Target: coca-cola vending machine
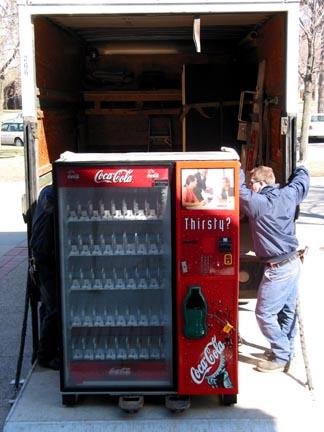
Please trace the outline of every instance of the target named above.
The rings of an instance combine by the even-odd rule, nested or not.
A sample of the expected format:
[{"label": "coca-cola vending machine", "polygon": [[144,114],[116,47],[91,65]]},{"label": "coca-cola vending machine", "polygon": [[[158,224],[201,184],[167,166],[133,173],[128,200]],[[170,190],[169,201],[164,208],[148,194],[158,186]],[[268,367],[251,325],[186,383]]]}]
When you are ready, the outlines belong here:
[{"label": "coca-cola vending machine", "polygon": [[204,153],[64,154],[54,164],[54,183],[57,197],[56,220],[58,271],[62,342],[61,392],[63,405],[75,404],[79,394],[103,394],[118,395],[121,407],[127,410],[136,410],[142,405],[144,395],[166,395],[166,405],[177,412],[189,406],[189,396],[195,394],[219,394],[223,403],[235,403],[238,391],[237,359],[238,261],[239,257],[238,224],[238,162],[223,152]]}]

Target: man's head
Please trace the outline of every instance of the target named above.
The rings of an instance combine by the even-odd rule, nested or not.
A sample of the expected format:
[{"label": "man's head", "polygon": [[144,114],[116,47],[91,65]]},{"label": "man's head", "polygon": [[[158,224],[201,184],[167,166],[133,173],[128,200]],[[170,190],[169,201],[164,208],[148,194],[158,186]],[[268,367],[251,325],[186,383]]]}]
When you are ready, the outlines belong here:
[{"label": "man's head", "polygon": [[273,172],[272,168],[265,166],[259,166],[255,168],[253,168],[250,172],[250,178],[249,185],[254,192],[259,192],[266,186],[273,186],[275,183],[275,176]]}]

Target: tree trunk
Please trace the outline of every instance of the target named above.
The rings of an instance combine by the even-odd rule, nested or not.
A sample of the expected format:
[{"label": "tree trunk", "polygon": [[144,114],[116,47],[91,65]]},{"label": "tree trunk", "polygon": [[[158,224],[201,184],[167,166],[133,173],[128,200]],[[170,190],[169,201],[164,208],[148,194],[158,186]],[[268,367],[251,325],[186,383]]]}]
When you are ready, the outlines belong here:
[{"label": "tree trunk", "polygon": [[[319,79],[318,98],[318,105],[317,109],[319,113],[323,113],[324,111],[324,71],[323,69],[319,74]],[[321,67],[324,69],[324,65]]]},{"label": "tree trunk", "polygon": [[[4,81],[2,76],[0,76],[0,127],[1,129],[3,118],[3,106],[4,102],[3,93],[3,83]],[[0,148],[1,146],[1,132],[0,134]]]},{"label": "tree trunk", "polygon": [[308,38],[308,44],[307,58],[306,71],[304,79],[304,97],[303,112],[301,130],[300,146],[299,161],[303,162],[307,161],[307,152],[309,132],[309,126],[311,113],[312,97],[314,74],[315,50],[315,38],[314,34],[312,38]]},{"label": "tree trunk", "polygon": [[324,113],[324,31],[322,31],[321,38],[320,62],[320,66],[319,70],[320,70],[319,74],[318,93],[318,104],[317,111],[320,113]]},{"label": "tree trunk", "polygon": [[307,82],[305,81],[304,101],[303,108],[303,112],[301,130],[300,144],[299,161],[304,162],[307,160],[307,152],[308,142],[309,128],[311,112],[312,98],[312,80],[308,80]]}]

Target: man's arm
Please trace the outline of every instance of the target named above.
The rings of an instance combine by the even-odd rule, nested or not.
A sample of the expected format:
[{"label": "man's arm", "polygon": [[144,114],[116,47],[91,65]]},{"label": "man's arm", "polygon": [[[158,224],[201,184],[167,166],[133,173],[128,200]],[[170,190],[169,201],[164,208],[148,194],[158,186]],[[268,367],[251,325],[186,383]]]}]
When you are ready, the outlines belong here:
[{"label": "man's arm", "polygon": [[297,167],[290,177],[289,180],[287,187],[293,191],[296,195],[296,202],[297,204],[301,203],[306,196],[307,196],[309,189],[310,182],[310,178],[308,170],[304,166],[300,165],[302,166]]}]

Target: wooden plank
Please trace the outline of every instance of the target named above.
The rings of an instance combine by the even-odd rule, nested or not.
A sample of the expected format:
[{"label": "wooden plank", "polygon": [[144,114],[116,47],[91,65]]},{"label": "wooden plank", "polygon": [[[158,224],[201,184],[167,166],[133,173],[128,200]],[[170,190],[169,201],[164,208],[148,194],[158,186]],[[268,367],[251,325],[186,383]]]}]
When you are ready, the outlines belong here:
[{"label": "wooden plank", "polygon": [[162,90],[141,90],[119,91],[90,91],[82,93],[85,101],[103,101],[107,102],[126,101],[181,101],[181,90],[175,89],[164,89]]},{"label": "wooden plank", "polygon": [[265,73],[266,61],[264,60],[259,63],[257,82],[256,86],[256,90],[253,103],[253,118],[250,127],[248,128],[247,147],[246,170],[251,171],[256,164],[260,164],[262,161],[262,124],[263,118],[262,114],[263,100],[263,89]]},{"label": "wooden plank", "polygon": [[179,108],[144,109],[139,109],[135,108],[131,109],[115,108],[101,108],[96,107],[92,109],[86,109],[85,114],[88,115],[103,115],[122,116],[120,115],[128,116],[132,116],[139,115],[143,116],[158,115],[180,115],[181,109]]},{"label": "wooden plank", "polygon": [[60,101],[76,103],[74,102],[80,102],[81,98],[81,96],[77,93],[70,92],[66,91],[59,91],[51,89],[42,88],[38,88],[40,89],[37,89],[37,95],[39,99],[44,100],[49,100]]}]

